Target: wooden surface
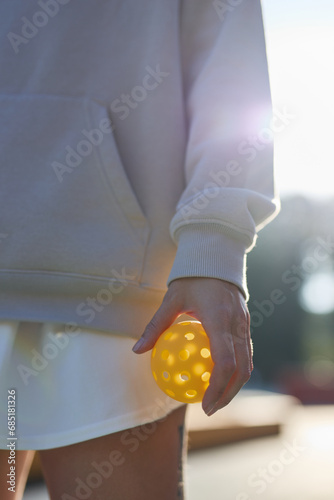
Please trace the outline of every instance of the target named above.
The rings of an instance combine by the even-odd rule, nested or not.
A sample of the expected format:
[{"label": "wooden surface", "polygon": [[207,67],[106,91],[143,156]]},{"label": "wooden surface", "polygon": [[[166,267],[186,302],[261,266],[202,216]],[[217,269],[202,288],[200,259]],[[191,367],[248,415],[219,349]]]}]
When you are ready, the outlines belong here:
[{"label": "wooden surface", "polygon": [[290,411],[300,401],[290,396],[282,395],[265,391],[244,390],[240,392],[232,402],[226,407],[210,417],[207,417],[199,404],[193,405],[189,405],[187,418],[187,422],[189,434],[189,449],[191,450],[225,444],[263,436],[276,435],[279,433]]}]

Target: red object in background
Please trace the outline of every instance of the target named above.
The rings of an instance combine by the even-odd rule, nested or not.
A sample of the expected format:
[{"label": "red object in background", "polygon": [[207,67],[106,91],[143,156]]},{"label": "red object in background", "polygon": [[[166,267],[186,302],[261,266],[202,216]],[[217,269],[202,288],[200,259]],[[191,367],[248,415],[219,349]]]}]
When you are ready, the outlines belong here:
[{"label": "red object in background", "polygon": [[334,404],[334,380],[333,380],[325,385],[320,386],[313,383],[306,377],[304,367],[294,367],[292,368],[287,368],[279,374],[276,379],[276,383],[280,392],[297,397],[303,404]]}]

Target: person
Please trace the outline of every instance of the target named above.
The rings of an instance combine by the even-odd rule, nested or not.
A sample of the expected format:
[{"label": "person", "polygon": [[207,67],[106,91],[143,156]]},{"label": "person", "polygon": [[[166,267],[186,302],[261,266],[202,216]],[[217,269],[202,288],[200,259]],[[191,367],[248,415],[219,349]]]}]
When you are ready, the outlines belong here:
[{"label": "person", "polygon": [[246,255],[255,244],[258,231],[276,215],[279,208],[272,175],[271,101],[260,0],[205,2],[201,0],[80,2],[73,0],[10,1],[0,3],[2,43],[0,53],[2,70],[0,86],[1,170],[0,310],[1,328],[1,419],[0,460],[2,499],[21,499],[34,450],[38,450],[51,499],[105,498],[146,500],[183,498],[182,475],[185,406],[164,396],[153,380],[149,366],[149,352],[160,334],[175,321],[189,316],[201,321],[210,339],[214,368],[202,405],[208,416],[227,405],[249,378],[252,370],[252,352],[247,305]]}]

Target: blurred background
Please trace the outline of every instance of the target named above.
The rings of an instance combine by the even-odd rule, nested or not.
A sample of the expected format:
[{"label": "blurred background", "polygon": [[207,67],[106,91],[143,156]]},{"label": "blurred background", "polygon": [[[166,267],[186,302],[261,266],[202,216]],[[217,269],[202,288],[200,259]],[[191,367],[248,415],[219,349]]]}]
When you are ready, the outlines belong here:
[{"label": "blurred background", "polygon": [[277,188],[281,198],[282,207],[280,215],[259,234],[257,245],[248,257],[248,280],[250,295],[251,328],[254,347],[254,370],[251,380],[230,405],[221,412],[221,429],[225,424],[227,436],[235,435],[233,444],[227,440],[219,446],[190,452],[188,473],[190,500],[209,498],[213,500],[332,500],[334,496],[334,210],[333,142],[334,122],[334,2],[330,0],[262,0],[275,122],[275,165]]},{"label": "blurred background", "polygon": [[334,80],[333,54],[334,50],[334,2],[327,0],[312,1],[308,0],[263,0],[263,5],[274,114],[280,118],[281,130],[275,133],[275,167],[278,190],[282,201],[281,215],[260,233],[257,245],[248,258],[248,278],[251,297],[249,305],[252,317],[255,363],[256,367],[253,383],[295,395],[304,403],[334,403],[334,187],[333,164],[334,100],[333,96]]},{"label": "blurred background", "polygon": [[[281,126],[275,133],[275,166],[277,186],[281,199],[282,207],[280,215],[260,233],[256,247],[248,256],[248,279],[255,370],[243,393],[259,390],[269,391],[266,405],[257,405],[257,419],[272,415],[273,401],[269,399],[273,391],[280,403],[276,407],[274,417],[279,429],[276,435],[225,445],[214,450],[190,454],[189,486],[192,500],[205,498],[204,484],[216,484],[209,497],[213,500],[250,500],[261,498],[268,500],[330,500],[334,498],[334,347],[334,198],[333,153],[334,111],[334,2],[330,0],[262,0],[274,113]],[[283,458],[287,444],[294,443],[299,447],[290,463],[284,463]],[[236,400],[234,410],[237,421],[240,401]],[[246,411],[254,409],[250,398]],[[207,472],[200,475],[201,467]]]},{"label": "blurred background", "polygon": [[[189,467],[189,500],[209,499],[214,500],[332,500],[334,496],[334,195],[333,135],[334,129],[334,2],[330,0],[262,0],[275,122],[275,174],[282,205],[281,214],[261,232],[256,246],[248,257],[248,280],[250,295],[251,328],[254,347],[254,370],[251,380],[226,410],[224,423],[230,436],[234,432],[235,440],[216,447],[190,452]],[[253,439],[242,440],[243,424]]]},{"label": "blurred background", "polygon": [[[256,247],[248,257],[248,280],[255,370],[249,383],[226,409],[208,420],[193,404],[189,411],[190,451],[186,474],[188,500],[251,500],[261,498],[267,500],[334,500],[334,465],[334,179],[333,174],[334,90],[334,0],[262,0],[275,121],[275,163],[277,186],[282,202],[281,214],[260,233]],[[25,500],[47,498],[44,486],[33,484],[27,489]],[[238,1],[226,0],[227,5],[238,9]]]}]

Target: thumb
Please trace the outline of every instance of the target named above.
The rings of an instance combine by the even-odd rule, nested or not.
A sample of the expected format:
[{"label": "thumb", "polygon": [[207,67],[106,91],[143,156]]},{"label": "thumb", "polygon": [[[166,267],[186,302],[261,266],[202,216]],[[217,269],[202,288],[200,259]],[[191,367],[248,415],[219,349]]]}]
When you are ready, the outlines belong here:
[{"label": "thumb", "polygon": [[141,337],[134,346],[132,350],[136,353],[140,354],[152,349],[160,335],[170,326],[181,313],[175,301],[170,301],[167,294],[166,294],[161,305],[147,325]]}]

